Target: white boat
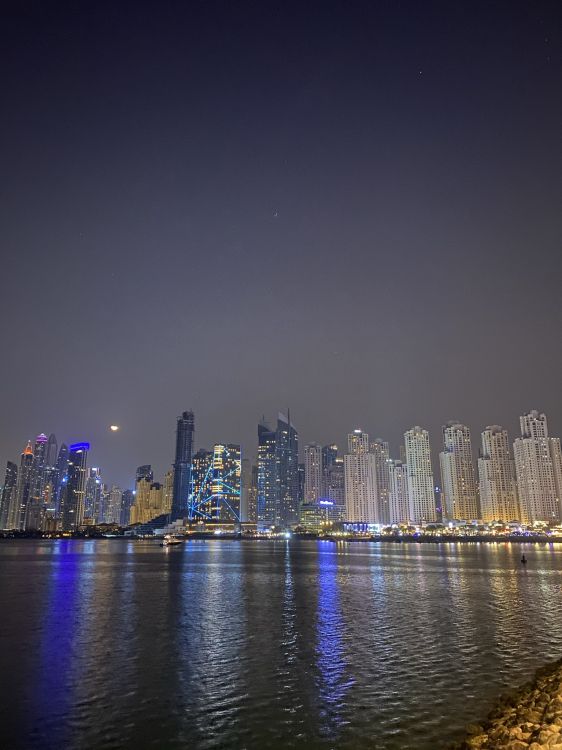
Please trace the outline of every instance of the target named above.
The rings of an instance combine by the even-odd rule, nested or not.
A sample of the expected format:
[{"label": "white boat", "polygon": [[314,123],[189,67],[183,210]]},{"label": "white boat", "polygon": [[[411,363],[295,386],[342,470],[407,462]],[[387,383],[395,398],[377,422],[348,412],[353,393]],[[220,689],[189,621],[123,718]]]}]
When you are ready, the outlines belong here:
[{"label": "white boat", "polygon": [[173,546],[182,544],[182,539],[177,538],[172,535],[166,534],[163,539],[160,546],[165,547],[169,546]]}]

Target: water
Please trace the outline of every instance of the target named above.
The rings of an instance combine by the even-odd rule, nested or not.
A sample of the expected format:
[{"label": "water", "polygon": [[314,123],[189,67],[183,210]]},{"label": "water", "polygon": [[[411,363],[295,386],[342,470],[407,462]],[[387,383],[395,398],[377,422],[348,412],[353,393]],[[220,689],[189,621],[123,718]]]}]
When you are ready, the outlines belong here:
[{"label": "water", "polygon": [[[204,748],[368,748],[434,750],[459,737],[466,722],[481,718],[499,693],[528,679],[539,665],[562,656],[562,546],[497,545],[337,544],[311,541],[194,541],[177,548],[161,549],[155,542],[66,540],[54,541],[0,541],[0,734],[4,748]],[[526,569],[519,562],[523,550],[529,559]]]}]

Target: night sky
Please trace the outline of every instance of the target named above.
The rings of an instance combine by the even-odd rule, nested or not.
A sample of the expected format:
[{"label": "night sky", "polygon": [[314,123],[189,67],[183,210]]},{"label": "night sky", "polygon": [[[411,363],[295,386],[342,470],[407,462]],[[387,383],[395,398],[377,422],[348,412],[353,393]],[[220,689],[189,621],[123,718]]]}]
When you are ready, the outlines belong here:
[{"label": "night sky", "polygon": [[402,432],[416,423],[429,429],[434,449],[439,449],[441,424],[454,417],[471,426],[475,453],[483,426],[500,422],[515,436],[519,414],[536,407],[547,412],[552,434],[562,433],[562,335],[562,2],[525,2],[327,2],[14,2],[5,5],[2,18],[1,225],[1,339],[0,482],[7,459],[17,460],[26,440],[43,430],[67,441],[91,440],[93,464],[102,466],[105,481],[131,486],[135,466],[151,462],[160,476],[172,461],[176,415],[186,408],[195,410],[197,447],[220,441],[241,442],[247,457],[255,455],[257,421],[289,407],[302,441],[339,442],[356,426],[388,439],[396,456]]}]

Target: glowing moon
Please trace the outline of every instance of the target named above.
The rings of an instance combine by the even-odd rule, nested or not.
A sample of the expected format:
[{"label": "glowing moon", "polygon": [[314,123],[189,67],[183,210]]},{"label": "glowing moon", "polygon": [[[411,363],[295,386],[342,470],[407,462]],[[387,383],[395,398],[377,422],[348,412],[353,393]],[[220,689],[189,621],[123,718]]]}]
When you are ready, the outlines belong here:
[{"label": "glowing moon", "polygon": [[117,425],[110,425],[110,430],[114,432],[118,431],[119,430],[119,426]]}]

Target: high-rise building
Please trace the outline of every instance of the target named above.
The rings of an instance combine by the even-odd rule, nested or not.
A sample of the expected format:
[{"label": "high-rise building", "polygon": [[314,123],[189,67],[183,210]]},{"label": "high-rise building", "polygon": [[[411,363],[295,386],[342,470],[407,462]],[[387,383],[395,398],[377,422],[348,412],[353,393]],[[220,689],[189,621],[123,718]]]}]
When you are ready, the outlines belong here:
[{"label": "high-rise building", "polygon": [[324,469],[330,466],[335,462],[338,457],[338,446],[335,444],[330,444],[322,447],[322,466]]},{"label": "high-rise building", "polygon": [[251,487],[252,477],[252,468],[249,458],[242,458],[241,463],[241,489],[240,512],[240,517],[241,521],[246,522],[248,521],[248,508],[249,492]]},{"label": "high-rise building", "polygon": [[[130,508],[130,524],[142,523],[146,523],[159,516],[164,514],[164,496],[163,487],[160,483],[151,481],[150,476],[141,476],[136,483],[135,496],[134,502]],[[111,512],[109,509],[106,515],[109,523]],[[109,506],[111,507],[111,492],[110,494]]]},{"label": "high-rise building", "polygon": [[298,484],[299,482],[298,491],[298,503],[299,507],[304,504],[305,500],[305,482],[306,478],[305,471],[305,463],[298,463]]},{"label": "high-rise building", "polygon": [[390,489],[389,464],[390,459],[389,450],[389,443],[377,437],[370,445],[370,451],[374,454],[377,491],[378,515],[381,523],[386,524],[390,523],[389,493]]},{"label": "high-rise building", "polygon": [[59,450],[51,482],[53,486],[53,494],[55,510],[55,517],[60,519],[61,513],[62,494],[67,480],[69,452],[68,446],[64,443],[62,443]]},{"label": "high-rise building", "polygon": [[101,516],[101,504],[102,482],[99,468],[93,467],[88,470],[85,486],[84,505],[84,519],[93,524],[99,523],[103,520]]},{"label": "high-rise building", "polygon": [[121,516],[122,500],[123,491],[117,485],[113,485],[109,494],[109,498],[108,509],[106,515],[106,522],[119,525]]},{"label": "high-rise building", "polygon": [[442,428],[443,442],[443,450],[440,454],[440,461],[445,514],[448,519],[459,519],[472,520],[478,518],[477,496],[471,445],[471,437],[469,428],[455,421],[451,421]]},{"label": "high-rise building", "polygon": [[270,429],[263,420],[258,426],[258,455],[257,459],[258,475],[257,508],[257,519],[258,527],[262,530],[267,530],[276,525],[279,519],[279,498],[276,455],[277,439],[276,431]]},{"label": "high-rise building", "polygon": [[54,468],[56,464],[58,452],[58,445],[57,440],[55,434],[51,433],[48,439],[45,452],[45,464],[47,468]]},{"label": "high-rise building", "polygon": [[257,464],[252,464],[251,471],[250,482],[247,489],[247,516],[245,520],[250,523],[257,523],[257,509],[258,487],[258,468]]},{"label": "high-rise building", "polygon": [[222,521],[240,521],[241,483],[241,449],[239,444],[215,444],[213,451],[211,495],[206,504],[206,512],[213,520]]},{"label": "high-rise building", "polygon": [[434,485],[429,437],[428,431],[416,425],[405,433],[405,451],[407,464],[409,502],[409,515],[412,522],[418,524],[436,521],[436,515]]},{"label": "high-rise building", "polygon": [[191,467],[193,454],[194,436],[194,411],[184,411],[177,421],[175,458],[173,467],[174,473],[174,483],[171,512],[170,517],[171,521],[188,518],[190,514],[189,501],[191,486]]},{"label": "high-rise building", "polygon": [[517,496],[514,463],[511,457],[508,432],[500,426],[493,425],[485,428],[481,435],[481,451],[478,461],[481,515],[484,522],[499,521],[511,521],[520,519],[520,513]]},{"label": "high-rise building", "polygon": [[323,449],[315,443],[304,446],[305,482],[304,503],[316,503],[322,495],[322,460]]},{"label": "high-rise building", "polygon": [[319,502],[326,507],[327,516],[330,521],[341,521],[346,519],[345,490],[345,480],[344,459],[340,457],[336,457],[333,462],[324,467],[323,476],[323,495]]},{"label": "high-rise building", "polygon": [[299,489],[298,466],[298,434],[290,419],[290,414],[286,417],[279,412],[277,424],[277,474],[279,493],[279,516],[278,525],[285,529],[297,524],[299,520],[299,508],[298,501]]},{"label": "high-rise building", "polygon": [[21,456],[16,489],[14,501],[11,502],[7,520],[7,528],[12,529],[21,529],[25,528],[25,524],[27,509],[31,494],[33,475],[33,449],[29,441]]},{"label": "high-rise building", "polygon": [[90,448],[90,443],[82,442],[71,445],[69,451],[67,478],[63,492],[62,505],[62,531],[75,531],[82,525],[84,516],[84,501],[88,452]]},{"label": "high-rise building", "polygon": [[[130,523],[130,514],[131,508],[134,503],[135,497],[134,491],[127,489],[123,491],[122,496],[121,506],[120,523],[121,526],[128,526]],[[171,493],[170,495],[170,503],[171,501]]]},{"label": "high-rise building", "polygon": [[298,446],[298,434],[289,417],[279,414],[276,431],[271,430],[265,422],[258,424],[258,490],[257,505],[258,527],[263,530],[269,529],[274,526],[284,528],[288,528],[298,523],[299,491]]},{"label": "high-rise building", "polygon": [[172,506],[174,473],[173,470],[169,470],[164,476],[163,495],[163,503],[164,513],[170,514]]},{"label": "high-rise building", "polygon": [[17,464],[7,460],[4,484],[2,491],[0,506],[0,529],[5,529],[10,528],[8,521],[11,506],[17,502],[17,487],[18,469]]},{"label": "high-rise building", "polygon": [[521,436],[514,441],[514,455],[519,499],[522,521],[529,524],[539,521],[546,522],[557,522],[561,520],[560,505],[561,500],[557,490],[555,469],[556,455],[554,462],[552,453],[553,445],[549,439],[546,415],[534,410],[520,417]]},{"label": "high-rise building", "polygon": [[369,435],[360,430],[356,430],[348,435],[348,452],[344,457],[345,491],[346,520],[352,522],[380,523],[377,501],[375,455],[369,451]]},{"label": "high-rise building", "polygon": [[408,524],[410,515],[409,512],[409,498],[408,485],[407,466],[402,461],[394,460],[390,460],[389,465],[389,507],[390,523],[395,524]]},{"label": "high-rise building", "polygon": [[36,437],[33,452],[33,464],[30,491],[30,495],[27,506],[25,522],[25,528],[29,530],[41,530],[44,515],[43,498],[43,494],[46,476],[46,455],[48,440],[47,436],[42,433]]},{"label": "high-rise building", "polygon": [[550,453],[553,465],[554,476],[556,492],[559,504],[559,512],[562,518],[562,451],[560,438],[548,437],[549,443]]},{"label": "high-rise building", "polygon": [[206,449],[199,449],[194,455],[192,460],[191,483],[190,500],[191,516],[193,520],[211,520],[211,516],[207,514],[203,506],[206,498],[209,498],[212,492],[213,452]]}]

